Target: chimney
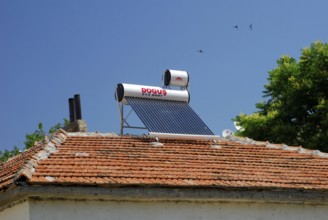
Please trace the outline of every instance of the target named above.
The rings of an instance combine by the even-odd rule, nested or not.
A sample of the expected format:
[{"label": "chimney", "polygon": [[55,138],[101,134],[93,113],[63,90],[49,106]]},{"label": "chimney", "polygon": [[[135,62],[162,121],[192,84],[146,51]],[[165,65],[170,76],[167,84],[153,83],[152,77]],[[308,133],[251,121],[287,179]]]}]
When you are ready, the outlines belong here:
[{"label": "chimney", "polygon": [[69,107],[69,113],[70,123],[63,128],[65,131],[70,132],[87,132],[87,127],[86,123],[82,118],[81,106],[80,95],[75,93],[74,98],[70,98],[68,99]]},{"label": "chimney", "polygon": [[68,99],[69,105],[69,111],[70,123],[73,123],[75,120],[75,109],[74,98],[70,98]]},{"label": "chimney", "polygon": [[80,100],[80,96],[79,94],[75,94],[74,97],[75,113],[75,119],[78,120],[82,120],[81,105]]}]

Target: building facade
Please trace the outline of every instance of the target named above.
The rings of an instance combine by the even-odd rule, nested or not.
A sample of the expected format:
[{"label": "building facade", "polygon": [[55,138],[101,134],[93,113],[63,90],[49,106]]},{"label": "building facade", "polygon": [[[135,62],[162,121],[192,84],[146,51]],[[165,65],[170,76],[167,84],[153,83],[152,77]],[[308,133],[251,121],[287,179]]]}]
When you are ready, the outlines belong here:
[{"label": "building facade", "polygon": [[0,219],[44,220],[67,219],[219,219],[270,219],[327,219],[328,213],[328,155],[317,151],[312,151],[301,148],[255,141],[245,138],[220,139],[214,142],[210,140],[166,139],[160,140],[144,136],[119,136],[112,134],[85,132],[72,133],[61,130],[56,134],[21,154],[0,165]]}]

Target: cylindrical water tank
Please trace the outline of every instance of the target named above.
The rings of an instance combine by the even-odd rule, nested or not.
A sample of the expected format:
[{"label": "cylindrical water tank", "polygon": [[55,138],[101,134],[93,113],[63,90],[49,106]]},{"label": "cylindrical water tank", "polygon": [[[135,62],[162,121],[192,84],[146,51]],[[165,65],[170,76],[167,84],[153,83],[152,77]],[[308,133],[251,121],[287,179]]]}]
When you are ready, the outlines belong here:
[{"label": "cylindrical water tank", "polygon": [[179,70],[170,70],[168,69],[164,72],[163,77],[163,85],[166,86],[172,86],[187,87],[189,82],[189,76],[188,72]]},{"label": "cylindrical water tank", "polygon": [[127,84],[123,83],[119,83],[118,85],[117,83],[115,98],[115,100],[117,96],[118,101],[124,103],[122,104],[127,104],[127,100],[124,98],[127,97],[139,98],[152,99],[166,100],[175,101],[179,101],[189,103],[190,98],[189,93],[187,90],[174,90],[164,89],[160,87],[149,86],[141,85]]}]

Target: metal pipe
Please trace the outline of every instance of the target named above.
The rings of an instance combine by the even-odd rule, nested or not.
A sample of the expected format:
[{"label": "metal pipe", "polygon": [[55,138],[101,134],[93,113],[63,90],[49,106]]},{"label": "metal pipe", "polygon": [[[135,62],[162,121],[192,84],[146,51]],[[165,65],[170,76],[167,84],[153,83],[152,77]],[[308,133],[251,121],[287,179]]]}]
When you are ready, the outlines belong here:
[{"label": "metal pipe", "polygon": [[149,137],[164,139],[172,139],[189,140],[214,140],[218,141],[220,140],[220,136],[214,135],[202,135],[184,134],[179,134],[167,133],[149,132]]},{"label": "metal pipe", "polygon": [[69,106],[69,113],[70,123],[73,123],[75,120],[75,113],[74,104],[74,100],[73,98],[69,98],[68,100]]},{"label": "metal pipe", "polygon": [[75,113],[75,119],[78,120],[82,119],[81,107],[80,96],[79,94],[75,94],[74,97]]},{"label": "metal pipe", "polygon": [[122,107],[119,101],[118,93],[118,89],[116,87],[115,93],[115,97],[117,101],[119,111],[120,115],[120,134],[122,137],[123,133],[123,104]]}]

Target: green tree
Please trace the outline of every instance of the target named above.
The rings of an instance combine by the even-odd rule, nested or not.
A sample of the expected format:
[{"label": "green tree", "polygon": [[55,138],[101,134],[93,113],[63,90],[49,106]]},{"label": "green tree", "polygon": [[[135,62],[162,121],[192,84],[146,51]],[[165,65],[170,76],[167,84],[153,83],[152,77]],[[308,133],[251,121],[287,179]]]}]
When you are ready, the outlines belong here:
[{"label": "green tree", "polygon": [[[69,123],[70,122],[66,119],[64,119],[64,124],[58,123],[50,128],[48,132],[48,133],[43,130],[43,124],[41,123],[38,124],[38,129],[34,131],[34,132],[30,134],[26,134],[26,139],[24,143],[25,147],[24,146],[24,150],[31,148],[35,143],[36,142],[43,140],[47,134],[50,134],[55,132],[61,128]],[[0,163],[3,162],[7,161],[10,158],[14,156],[19,154],[21,152],[17,146],[16,147],[15,145],[13,150],[5,150],[4,152],[0,151]]]},{"label": "green tree", "polygon": [[43,129],[43,124],[41,123],[38,124],[38,129],[34,131],[36,132],[30,134],[26,134],[26,141],[24,142],[25,146],[25,149],[28,149],[32,147],[35,143],[36,142],[41,141],[46,135],[46,134]]},{"label": "green tree", "polygon": [[266,140],[276,143],[284,143],[290,145],[301,145],[306,148],[317,149],[328,153],[328,44],[320,42],[315,42],[309,47],[302,50],[299,62],[288,56],[282,56],[277,62],[277,67],[269,72],[268,83],[264,86],[263,97],[266,100],[256,104],[258,111],[250,115],[242,114],[233,119],[243,128],[235,134],[242,136],[246,136],[258,140]]},{"label": "green tree", "polygon": [[21,152],[17,146],[14,146],[14,149],[9,151],[10,150],[6,150],[3,152],[0,151],[0,163],[6,161],[10,158],[20,153]]}]

